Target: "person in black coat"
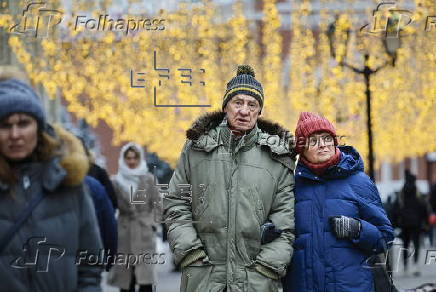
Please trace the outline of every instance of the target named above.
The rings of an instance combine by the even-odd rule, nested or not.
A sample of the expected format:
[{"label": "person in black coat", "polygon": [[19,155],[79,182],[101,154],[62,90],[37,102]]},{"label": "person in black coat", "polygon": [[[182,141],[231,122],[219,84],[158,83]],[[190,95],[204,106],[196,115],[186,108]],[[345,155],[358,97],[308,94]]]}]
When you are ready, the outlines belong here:
[{"label": "person in black coat", "polygon": [[432,210],[433,213],[436,213],[436,183],[431,187],[430,198],[430,203]]},{"label": "person in black coat", "polygon": [[430,228],[429,234],[431,246],[435,246],[436,228],[436,183],[432,185],[429,195],[429,201],[431,209],[432,215],[429,219]]},{"label": "person in black coat", "polygon": [[111,181],[110,180],[109,176],[105,169],[99,166],[93,162],[91,160],[90,164],[90,168],[88,174],[90,176],[94,178],[100,182],[103,186],[105,188],[106,192],[110,199],[111,200],[114,211],[118,209],[118,205],[116,195]]},{"label": "person in black coat", "polygon": [[[397,227],[401,228],[401,233],[400,237],[402,238],[404,247],[408,252],[403,252],[404,269],[406,273],[408,269],[408,258],[412,253],[412,249],[409,250],[410,243],[413,241],[414,247],[414,263],[416,264],[418,261],[420,253],[420,237],[423,230],[427,223],[428,217],[427,206],[417,195],[418,193],[416,183],[416,175],[411,174],[409,170],[405,170],[405,183],[401,192],[395,204],[395,212],[394,216],[396,219]],[[414,275],[419,277],[419,272],[415,270]]]},{"label": "person in black coat", "polygon": [[89,169],[87,175],[95,179],[103,186],[105,190],[107,195],[111,201],[114,213],[118,208],[117,198],[112,183],[106,170],[95,163],[91,153],[90,152],[83,137],[84,136],[77,135],[76,136],[82,143],[84,149],[89,160]]}]

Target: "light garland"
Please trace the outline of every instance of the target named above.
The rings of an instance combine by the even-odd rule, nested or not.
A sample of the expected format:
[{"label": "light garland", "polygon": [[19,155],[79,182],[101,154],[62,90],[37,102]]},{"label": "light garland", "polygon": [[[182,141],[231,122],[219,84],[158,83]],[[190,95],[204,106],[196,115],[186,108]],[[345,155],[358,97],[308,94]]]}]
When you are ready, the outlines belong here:
[{"label": "light garland", "polygon": [[[345,142],[356,147],[365,159],[367,152],[365,101],[363,78],[337,63],[346,56],[348,62],[358,67],[363,66],[361,53],[366,50],[370,55],[369,65],[374,68],[382,64],[388,59],[380,40],[375,37],[351,38],[349,51],[338,41],[336,63],[330,56],[329,42],[325,32],[334,15],[325,9],[319,10],[320,22],[313,28],[308,19],[313,12],[309,0],[293,1],[291,17],[291,41],[287,57],[290,67],[286,69],[282,57],[281,17],[275,0],[263,0],[262,34],[249,26],[254,24],[244,14],[244,3],[238,0],[233,7],[233,15],[227,22],[222,19],[212,1],[205,1],[193,10],[183,3],[174,13],[162,12],[158,17],[166,19],[167,29],[158,32],[142,31],[126,36],[113,31],[100,32],[96,38],[85,31],[80,32],[70,29],[74,24],[70,24],[66,39],[73,39],[70,43],[61,40],[58,35],[44,39],[35,45],[16,35],[9,35],[9,45],[34,85],[42,84],[49,97],[54,98],[58,90],[67,103],[67,109],[94,126],[102,119],[114,132],[113,145],[132,140],[147,146],[148,151],[155,152],[174,167],[185,139],[185,132],[195,118],[205,112],[220,108],[226,84],[235,73],[236,65],[248,63],[255,68],[257,79],[263,83],[265,97],[265,116],[288,127],[292,133],[300,111],[313,111],[324,115],[336,125],[338,134],[346,136]],[[436,149],[434,116],[436,116],[436,72],[434,66],[436,60],[434,31],[407,28],[410,36],[403,39],[395,68],[387,67],[372,76],[373,129],[377,164],[382,160],[399,161],[405,157],[417,156]],[[154,107],[153,88],[159,81],[159,73],[153,70],[153,51],[158,53],[158,66],[170,69],[170,80],[160,78],[164,85],[158,87],[160,104],[210,104],[212,108],[176,108]],[[357,29],[352,9],[338,11],[336,39],[344,39],[346,28]],[[432,0],[416,0],[415,20],[423,22],[427,15],[435,15]],[[130,70],[146,73],[146,88],[130,88]],[[180,84],[180,72],[176,69],[185,67],[193,69],[193,85]],[[7,28],[17,21],[17,16],[1,14],[0,27]],[[73,8],[73,14],[85,8],[92,9],[79,1]],[[283,83],[283,71],[289,70],[287,88]],[[35,56],[30,53],[34,46],[41,48]],[[111,1],[105,0],[101,7],[110,7]],[[349,0],[346,7],[352,7],[354,0]],[[205,80],[205,87],[198,83]],[[368,9],[368,20],[372,17]],[[321,0],[326,5],[329,0]]]}]

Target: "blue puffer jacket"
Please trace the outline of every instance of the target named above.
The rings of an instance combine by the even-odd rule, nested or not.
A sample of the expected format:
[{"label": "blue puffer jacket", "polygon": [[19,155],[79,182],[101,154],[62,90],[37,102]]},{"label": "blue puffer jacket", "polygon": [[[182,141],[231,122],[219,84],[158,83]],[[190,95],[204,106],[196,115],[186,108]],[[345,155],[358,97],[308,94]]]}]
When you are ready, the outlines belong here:
[{"label": "blue puffer jacket", "polygon": [[[86,175],[85,180],[86,185],[89,187],[90,191],[93,201],[98,222],[99,226],[100,234],[103,246],[108,255],[112,256],[112,259],[117,252],[118,241],[117,224],[115,217],[114,210],[110,199],[105,189],[101,183],[92,177]],[[108,271],[112,265],[111,260],[105,261],[109,263],[106,267],[106,271]]]},{"label": "blue puffer jacket", "polygon": [[[298,164],[295,175],[295,209],[296,237],[294,245],[294,254],[286,276],[283,280],[284,292],[374,292],[372,273],[365,262],[372,254],[383,252],[393,239],[393,229],[382,206],[379,194],[375,185],[363,171],[363,162],[356,150],[350,146],[342,146],[340,162],[336,165],[331,167],[320,177],[316,175],[302,163]],[[328,217],[342,215],[360,219],[362,228],[359,238],[354,240],[337,239],[331,231]]]}]

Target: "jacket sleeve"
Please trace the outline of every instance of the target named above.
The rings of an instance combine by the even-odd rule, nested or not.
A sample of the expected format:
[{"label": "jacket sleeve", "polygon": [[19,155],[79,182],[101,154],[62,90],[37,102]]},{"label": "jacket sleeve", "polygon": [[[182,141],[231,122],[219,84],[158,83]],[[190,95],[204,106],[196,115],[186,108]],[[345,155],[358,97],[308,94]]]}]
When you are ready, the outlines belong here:
[{"label": "jacket sleeve", "polygon": [[[291,170],[284,168],[278,180],[277,189],[268,218],[276,225],[276,227],[283,230],[281,236],[269,243],[262,245],[256,260],[257,265],[261,265],[261,267],[256,267],[256,270],[260,271],[266,268],[277,274],[277,278],[285,275],[286,271],[286,267],[290,262],[293,252],[292,244],[293,244],[295,236],[294,215],[294,176]],[[268,275],[268,273],[261,273],[266,276],[273,277]]]},{"label": "jacket sleeve", "polygon": [[351,241],[366,251],[375,253],[375,254],[383,252],[389,247],[394,239],[393,228],[382,205],[379,193],[373,182],[365,174],[361,185],[359,184],[357,193],[359,194],[359,208],[360,218],[361,226],[360,237]]},{"label": "jacket sleeve", "polygon": [[191,201],[184,198],[182,198],[181,188],[176,187],[180,184],[190,184],[189,144],[192,142],[188,141],[185,144],[175,170],[169,184],[169,188],[168,193],[164,195],[163,202],[164,212],[163,216],[168,229],[168,240],[175,259],[175,263],[178,264],[189,254],[198,253],[197,249],[203,249],[203,245],[198,236],[196,230],[191,222],[192,220],[192,216]]},{"label": "jacket sleeve", "polygon": [[[106,254],[106,256],[111,255],[113,258],[117,252],[118,242],[117,223],[115,217],[114,210],[111,201],[102,185],[100,185],[99,188],[101,193],[101,197],[100,202],[101,208],[99,222],[99,227],[100,225],[102,239]],[[111,261],[108,261],[108,265],[106,267],[107,271],[111,268]]]},{"label": "jacket sleeve", "polygon": [[[97,257],[102,247],[98,225],[94,208],[91,198],[87,190],[82,186],[82,192],[79,196],[80,235],[78,250],[81,251],[85,251],[89,254],[95,254]],[[87,260],[82,260],[78,265],[78,292],[94,292],[101,291],[100,285],[102,268],[98,265],[87,264]]]}]

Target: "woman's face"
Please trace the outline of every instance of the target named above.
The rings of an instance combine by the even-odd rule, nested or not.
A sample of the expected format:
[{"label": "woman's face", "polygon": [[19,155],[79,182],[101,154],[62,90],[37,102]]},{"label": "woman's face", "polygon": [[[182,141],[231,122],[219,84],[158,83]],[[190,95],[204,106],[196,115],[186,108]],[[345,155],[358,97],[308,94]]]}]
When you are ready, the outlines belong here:
[{"label": "woman's face", "polygon": [[38,127],[36,119],[29,115],[21,113],[15,113],[0,121],[0,154],[10,160],[15,161],[19,161],[24,159],[31,155],[37,146],[38,136],[37,131]]},{"label": "woman's face", "polygon": [[124,160],[126,164],[130,169],[134,169],[138,167],[139,163],[139,154],[134,151],[130,150],[128,150],[125,155],[124,158]]},{"label": "woman's face", "polygon": [[306,144],[305,150],[303,153],[306,159],[313,163],[317,164],[322,163],[329,160],[335,153],[335,146],[333,137],[329,133],[325,132],[314,134],[310,136]]}]

